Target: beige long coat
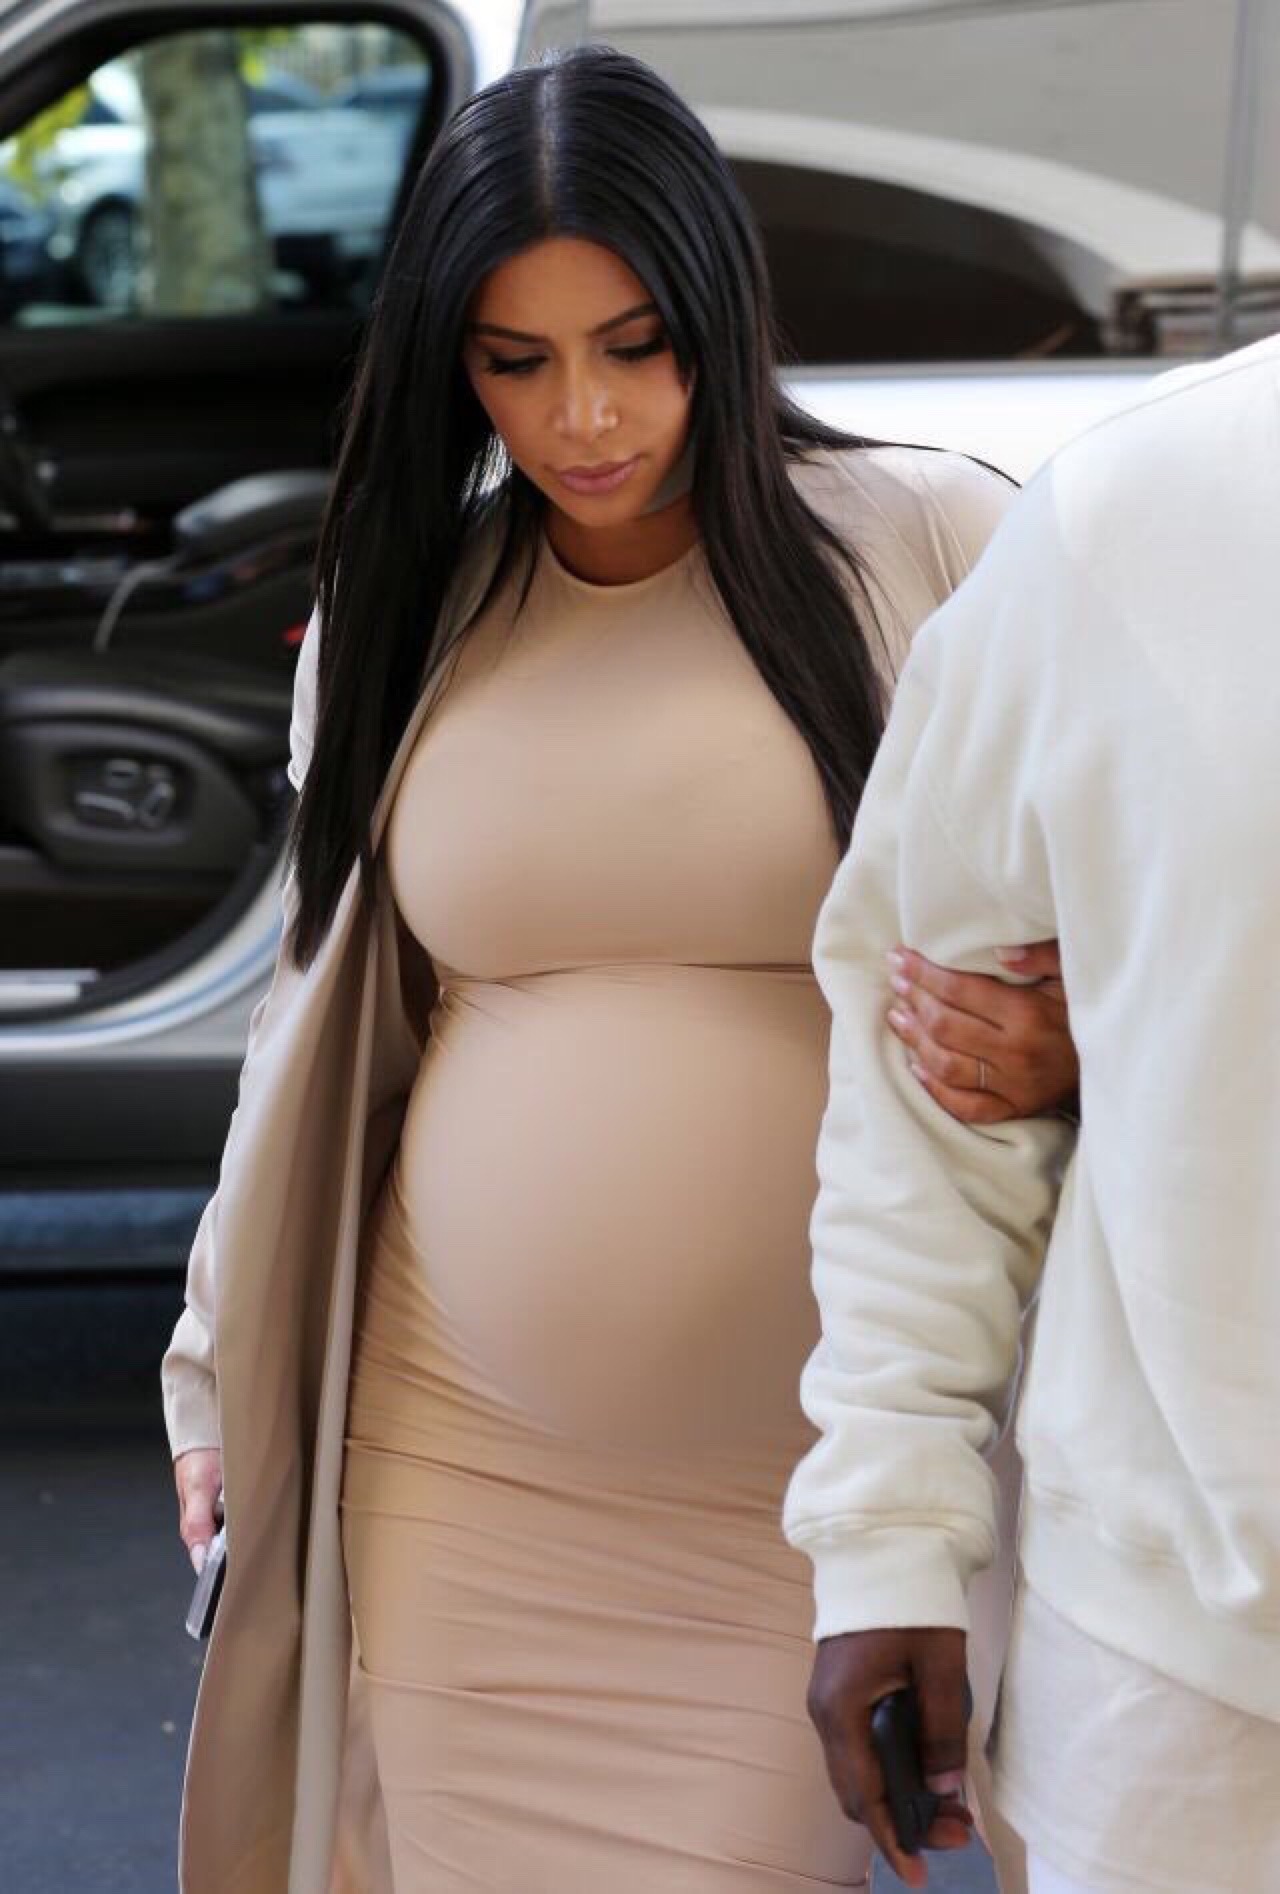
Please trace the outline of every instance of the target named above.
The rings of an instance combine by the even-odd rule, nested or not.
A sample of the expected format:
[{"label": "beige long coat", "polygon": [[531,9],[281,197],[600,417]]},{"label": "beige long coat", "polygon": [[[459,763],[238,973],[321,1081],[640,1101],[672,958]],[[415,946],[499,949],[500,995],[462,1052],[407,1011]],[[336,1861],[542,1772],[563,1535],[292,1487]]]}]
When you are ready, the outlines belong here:
[{"label": "beige long coat", "polygon": [[[251,1018],[248,1047],[216,1191],[201,1220],[188,1267],[186,1302],[161,1372],[171,1450],[221,1445],[228,1547],[226,1576],[200,1683],[188,1754],[180,1840],[182,1894],[329,1894],[352,1646],[350,1612],[340,1540],[339,1499],[359,1235],[398,1140],[405,1104],[422,1057],[435,986],[428,958],[398,921],[379,848],[399,781],[434,694],[424,687],[388,771],[372,820],[378,890],[372,908],[362,899],[353,868],[318,956],[302,974],[280,953],[270,988]],[[310,753],[318,634],[313,620],[298,661],[290,775],[299,782]],[[478,544],[456,586],[450,613],[470,614],[492,568],[492,535]],[[293,910],[293,885],[285,884],[285,915]]]}]

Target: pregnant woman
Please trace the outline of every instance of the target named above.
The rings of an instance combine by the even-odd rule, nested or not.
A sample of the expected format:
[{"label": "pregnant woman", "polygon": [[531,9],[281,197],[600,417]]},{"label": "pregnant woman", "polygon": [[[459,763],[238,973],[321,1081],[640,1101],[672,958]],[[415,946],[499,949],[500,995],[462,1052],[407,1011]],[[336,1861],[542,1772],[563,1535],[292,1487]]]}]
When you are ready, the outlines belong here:
[{"label": "pregnant woman", "polygon": [[[804,1706],[811,1656],[809,1570],[778,1529],[784,1485],[811,1437],[796,1392],[816,1326],[806,1267],[830,1023],[809,962],[815,918],[846,844],[897,666],[917,625],[964,577],[1009,500],[1007,482],[964,458],[848,441],[777,394],[767,286],[756,237],[725,165],[697,121],[644,65],[591,48],[515,75],[464,106],[429,159],[398,237],[362,359],[321,555],[318,611],[302,654],[296,704],[294,869],[281,1026],[260,1025],[270,1060],[309,981],[340,993],[325,936],[386,883],[407,968],[428,969],[425,1049],[403,1092],[370,1101],[397,1129],[362,1220],[345,1355],[328,1314],[326,1388],[345,1376],[333,1495],[398,1894],[731,1894],[857,1886],[867,1873],[867,1839],[836,1807]],[[923,1081],[975,1117],[1052,1107],[1075,1076],[1060,997],[970,977],[931,1002],[910,977],[892,1003]],[[215,1441],[184,1434],[183,1391],[251,1326],[230,1282],[212,1298],[205,1255],[165,1368],[180,1487],[216,1479]],[[236,1889],[319,1894],[321,1853],[286,1809]],[[320,1752],[304,1671],[295,1803]],[[256,1492],[325,1491],[324,1451]],[[225,1469],[233,1576],[240,1504],[230,1456]],[[186,1886],[206,1886],[190,1846]],[[210,1736],[192,1769],[222,1754]]]}]

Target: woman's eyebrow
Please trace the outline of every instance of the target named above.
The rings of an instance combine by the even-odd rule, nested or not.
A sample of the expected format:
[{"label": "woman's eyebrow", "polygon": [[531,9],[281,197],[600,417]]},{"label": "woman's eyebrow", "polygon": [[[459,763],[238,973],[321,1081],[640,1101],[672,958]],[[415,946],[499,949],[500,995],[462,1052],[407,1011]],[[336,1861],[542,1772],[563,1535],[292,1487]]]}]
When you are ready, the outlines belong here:
[{"label": "woman's eyebrow", "polygon": [[[473,323],[468,326],[473,334],[497,336],[508,340],[526,343],[546,343],[550,338],[490,323]],[[593,337],[603,335],[641,316],[658,314],[657,306],[650,301],[632,307],[596,326],[588,333]]]}]

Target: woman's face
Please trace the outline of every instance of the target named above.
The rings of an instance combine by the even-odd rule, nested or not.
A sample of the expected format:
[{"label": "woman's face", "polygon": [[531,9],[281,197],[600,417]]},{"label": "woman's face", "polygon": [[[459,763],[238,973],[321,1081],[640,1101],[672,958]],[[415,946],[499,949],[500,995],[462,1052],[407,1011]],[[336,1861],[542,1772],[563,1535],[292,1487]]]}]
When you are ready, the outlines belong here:
[{"label": "woman's face", "polygon": [[483,281],[470,312],[463,362],[474,390],[516,466],[565,514],[585,528],[616,528],[641,516],[684,450],[692,390],[681,381],[661,318],[642,282],[613,251],[579,238],[545,239],[497,268]]}]

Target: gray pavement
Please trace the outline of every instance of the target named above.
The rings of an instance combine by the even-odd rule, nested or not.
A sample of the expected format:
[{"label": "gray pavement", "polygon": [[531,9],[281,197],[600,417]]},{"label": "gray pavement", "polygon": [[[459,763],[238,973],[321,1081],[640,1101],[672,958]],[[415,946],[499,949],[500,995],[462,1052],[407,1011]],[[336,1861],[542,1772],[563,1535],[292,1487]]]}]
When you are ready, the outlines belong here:
[{"label": "gray pavement", "polygon": [[[176,1281],[155,1280],[132,1286],[0,1285],[0,1879],[5,1894],[174,1894],[174,1856],[184,1755],[201,1656],[181,1625],[193,1580],[177,1536],[171,1479],[158,1402],[157,1363],[181,1302]],[[989,1868],[976,1848],[965,1856],[939,1859],[931,1876],[933,1894],[993,1894]],[[877,1894],[903,1886],[882,1869]]]},{"label": "gray pavement", "polygon": [[176,1533],[169,1462],[158,1408],[156,1362],[180,1304],[179,1285],[171,1281],[132,1287],[0,1287],[0,1836],[0,1883],[8,1894],[69,1894],[82,1887],[108,1894],[173,1894],[174,1850],[185,1747],[201,1659],[181,1626],[192,1579]]}]

